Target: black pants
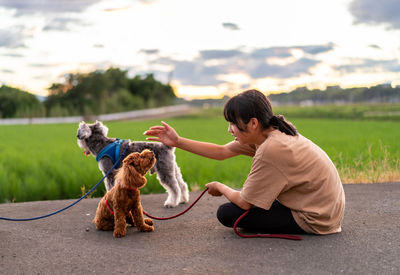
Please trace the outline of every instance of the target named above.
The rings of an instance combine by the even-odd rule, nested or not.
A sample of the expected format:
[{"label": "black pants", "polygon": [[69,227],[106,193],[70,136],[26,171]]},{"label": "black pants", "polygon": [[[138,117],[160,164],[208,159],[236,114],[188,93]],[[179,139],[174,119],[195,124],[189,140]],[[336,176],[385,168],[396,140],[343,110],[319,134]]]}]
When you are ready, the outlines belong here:
[{"label": "black pants", "polygon": [[[268,211],[261,208],[255,207],[251,208],[249,213],[239,222],[237,226],[244,229],[261,233],[270,233],[275,234],[279,233],[284,234],[308,234],[298,226],[293,217],[290,209],[284,206],[276,200]],[[217,218],[225,227],[232,227],[237,219],[246,211],[230,202],[220,206],[217,212]]]}]

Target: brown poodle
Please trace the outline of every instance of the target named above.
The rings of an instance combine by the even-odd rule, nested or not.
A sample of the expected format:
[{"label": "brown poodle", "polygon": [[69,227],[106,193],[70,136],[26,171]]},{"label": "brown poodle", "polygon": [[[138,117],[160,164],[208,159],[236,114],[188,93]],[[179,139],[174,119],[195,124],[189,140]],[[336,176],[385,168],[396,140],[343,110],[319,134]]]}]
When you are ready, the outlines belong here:
[{"label": "brown poodle", "polygon": [[128,155],[123,161],[123,166],[118,171],[116,175],[116,180],[117,184],[101,199],[97,207],[96,216],[93,221],[97,229],[102,230],[110,230],[114,229],[113,237],[122,237],[126,235],[126,230],[127,220],[132,220],[134,224],[140,231],[149,232],[154,230],[152,219],[144,218],[140,198],[140,193],[139,188],[144,187],[147,181],[144,176],[154,165],[156,161],[155,154],[151,151],[146,149],[139,153],[135,152]]}]

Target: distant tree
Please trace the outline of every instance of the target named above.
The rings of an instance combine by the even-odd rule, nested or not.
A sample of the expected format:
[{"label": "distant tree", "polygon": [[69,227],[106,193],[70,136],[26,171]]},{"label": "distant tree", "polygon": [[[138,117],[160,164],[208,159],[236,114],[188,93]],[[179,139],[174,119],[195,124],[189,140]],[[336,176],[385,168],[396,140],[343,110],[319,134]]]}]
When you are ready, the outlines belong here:
[{"label": "distant tree", "polygon": [[40,101],[34,95],[24,91],[14,88],[8,86],[2,85],[0,88],[0,117],[3,118],[25,117],[42,116],[43,114],[43,107]]},{"label": "distant tree", "polygon": [[140,76],[135,76],[130,82],[129,89],[133,95],[137,95],[143,98],[145,102],[147,107],[153,107],[169,105],[173,103],[176,97],[171,86],[169,85],[165,85],[155,80],[153,74],[149,74],[143,78]]},{"label": "distant tree", "polygon": [[70,115],[84,115],[125,111],[173,104],[176,98],[171,86],[165,85],[154,79],[152,73],[144,77],[136,76],[131,79],[127,76],[127,71],[120,70],[119,68],[110,68],[105,71],[96,71],[86,74],[68,74],[64,83],[54,83],[49,89],[49,95],[45,103],[47,114],[49,116],[55,113],[67,113]]}]

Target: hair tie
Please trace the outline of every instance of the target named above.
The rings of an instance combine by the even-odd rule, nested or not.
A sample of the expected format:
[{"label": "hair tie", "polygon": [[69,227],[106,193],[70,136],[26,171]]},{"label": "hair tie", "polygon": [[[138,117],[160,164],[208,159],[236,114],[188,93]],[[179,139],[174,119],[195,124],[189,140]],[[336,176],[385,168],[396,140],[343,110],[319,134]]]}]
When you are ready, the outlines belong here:
[{"label": "hair tie", "polygon": [[279,122],[279,118],[276,116],[274,115],[270,118],[269,123],[270,125],[277,126]]}]

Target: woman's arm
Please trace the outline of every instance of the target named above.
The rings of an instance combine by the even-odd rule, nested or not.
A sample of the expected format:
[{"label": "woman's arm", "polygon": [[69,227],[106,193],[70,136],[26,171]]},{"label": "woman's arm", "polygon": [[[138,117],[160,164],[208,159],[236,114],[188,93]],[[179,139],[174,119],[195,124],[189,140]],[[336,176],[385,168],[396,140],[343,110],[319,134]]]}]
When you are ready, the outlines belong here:
[{"label": "woman's arm", "polygon": [[240,195],[240,191],[235,190],[219,182],[211,182],[205,185],[208,189],[208,193],[212,195],[213,196],[219,196],[224,195],[228,200],[244,210],[249,210],[252,206],[253,205],[249,203],[242,199]]},{"label": "woman's arm", "polygon": [[226,147],[228,146],[192,140],[186,138],[180,137],[174,129],[166,123],[162,121],[163,126],[153,126],[143,134],[150,136],[155,136],[153,137],[147,138],[147,140],[158,141],[172,147],[176,147],[189,152],[209,158],[218,160],[222,160],[228,158],[233,157],[238,155],[238,153],[233,152]]}]

